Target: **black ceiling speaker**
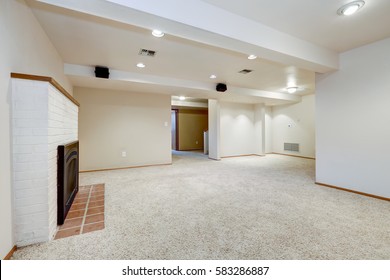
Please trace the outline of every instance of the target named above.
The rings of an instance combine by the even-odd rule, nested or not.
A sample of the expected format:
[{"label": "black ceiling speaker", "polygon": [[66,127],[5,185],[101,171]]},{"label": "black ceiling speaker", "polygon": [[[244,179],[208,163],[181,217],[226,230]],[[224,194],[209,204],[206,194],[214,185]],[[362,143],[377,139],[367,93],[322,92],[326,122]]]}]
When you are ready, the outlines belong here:
[{"label": "black ceiling speaker", "polygon": [[226,84],[218,83],[216,87],[216,90],[219,92],[224,92],[228,89],[227,88]]},{"label": "black ceiling speaker", "polygon": [[109,77],[109,68],[105,67],[97,66],[95,68],[95,76],[98,78],[103,78],[108,79]]}]

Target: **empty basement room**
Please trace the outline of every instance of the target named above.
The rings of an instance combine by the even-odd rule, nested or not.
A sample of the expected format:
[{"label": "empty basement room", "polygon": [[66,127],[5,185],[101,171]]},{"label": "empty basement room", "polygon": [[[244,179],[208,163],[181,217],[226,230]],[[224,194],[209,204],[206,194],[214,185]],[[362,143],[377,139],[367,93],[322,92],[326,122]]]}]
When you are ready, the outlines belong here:
[{"label": "empty basement room", "polygon": [[[0,0],[1,52],[0,77],[1,171],[0,211],[1,215],[1,259],[22,260],[375,260],[389,261],[390,257],[390,186],[388,179],[390,130],[386,128],[389,121],[390,29],[381,27],[390,25],[390,1],[330,1],[311,0],[297,1],[222,1],[218,0],[160,1],[89,0],[87,5],[82,1],[43,0]],[[172,109],[177,110],[178,117],[172,119]]]}]

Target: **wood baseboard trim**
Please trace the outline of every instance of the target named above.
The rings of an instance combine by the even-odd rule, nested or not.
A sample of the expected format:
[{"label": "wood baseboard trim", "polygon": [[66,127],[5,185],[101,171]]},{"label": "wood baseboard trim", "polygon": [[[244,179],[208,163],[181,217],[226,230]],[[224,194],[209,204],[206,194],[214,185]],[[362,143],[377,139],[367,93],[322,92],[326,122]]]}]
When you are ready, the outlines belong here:
[{"label": "wood baseboard trim", "polygon": [[246,155],[241,155],[229,156],[225,156],[221,157],[221,159],[230,158],[244,157],[248,157],[253,156],[263,157],[265,155],[250,154],[244,154]]},{"label": "wood baseboard trim", "polygon": [[33,75],[18,73],[11,73],[11,78],[21,79],[30,80],[41,81],[50,83],[52,85],[66,97],[72,102],[79,107],[80,107],[80,103],[62,87],[56,80],[51,77],[43,76]]},{"label": "wood baseboard trim", "polygon": [[172,163],[169,163],[165,164],[155,164],[151,165],[133,166],[126,167],[112,168],[103,169],[89,170],[85,170],[78,172],[81,173],[97,172],[106,171],[110,171],[119,170],[128,169],[141,168],[150,167],[163,166],[167,166],[172,165]]},{"label": "wood baseboard trim", "polygon": [[353,193],[358,194],[364,196],[365,196],[390,202],[390,198],[388,198],[371,194],[366,193],[358,191],[357,191],[350,189],[340,187],[331,185],[318,182],[316,182],[314,183],[318,185],[339,190]]},{"label": "wood baseboard trim", "polygon": [[312,157],[308,157],[296,155],[287,154],[279,153],[271,152],[273,153],[267,153],[269,154],[273,154],[286,156],[295,157],[307,159],[311,159],[314,160],[316,159]]},{"label": "wood baseboard trim", "polygon": [[17,249],[17,248],[16,244],[5,257],[4,260],[10,260],[14,253]]},{"label": "wood baseboard trim", "polygon": [[183,152],[187,152],[202,151],[203,152],[205,150],[201,149],[179,149],[181,150],[176,150],[174,151]]}]

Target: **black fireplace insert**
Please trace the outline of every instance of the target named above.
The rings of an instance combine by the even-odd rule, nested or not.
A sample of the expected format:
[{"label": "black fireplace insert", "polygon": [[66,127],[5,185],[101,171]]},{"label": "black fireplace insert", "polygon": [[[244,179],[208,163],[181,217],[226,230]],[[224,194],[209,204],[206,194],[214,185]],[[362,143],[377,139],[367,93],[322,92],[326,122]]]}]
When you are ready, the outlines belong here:
[{"label": "black fireplace insert", "polygon": [[62,225],[77,193],[79,188],[79,143],[80,142],[76,141],[65,145],[58,146],[58,158],[57,191],[57,201],[58,207],[57,224]]}]

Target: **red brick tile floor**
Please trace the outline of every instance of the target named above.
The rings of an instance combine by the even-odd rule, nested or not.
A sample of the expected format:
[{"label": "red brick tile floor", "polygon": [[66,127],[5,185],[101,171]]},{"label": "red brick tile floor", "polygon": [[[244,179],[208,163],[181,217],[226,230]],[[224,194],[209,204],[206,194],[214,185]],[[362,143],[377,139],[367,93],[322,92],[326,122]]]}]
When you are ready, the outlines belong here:
[{"label": "red brick tile floor", "polygon": [[104,184],[97,184],[95,185],[81,186],[68,213],[63,225],[61,225],[55,237],[55,239],[63,238],[90,232],[104,229],[105,226],[104,221],[104,198],[105,188]]}]

